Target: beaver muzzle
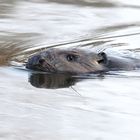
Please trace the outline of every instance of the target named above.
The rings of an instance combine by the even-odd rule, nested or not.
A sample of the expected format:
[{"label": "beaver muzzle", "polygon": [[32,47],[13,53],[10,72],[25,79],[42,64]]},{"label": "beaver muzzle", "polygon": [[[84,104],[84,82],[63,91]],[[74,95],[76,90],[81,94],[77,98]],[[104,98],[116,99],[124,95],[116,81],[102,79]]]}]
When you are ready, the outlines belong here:
[{"label": "beaver muzzle", "polygon": [[45,60],[45,58],[44,58],[40,55],[35,55],[33,56],[28,59],[28,63],[26,64],[26,68],[29,69],[33,70],[46,71],[52,72],[56,71],[54,67]]}]

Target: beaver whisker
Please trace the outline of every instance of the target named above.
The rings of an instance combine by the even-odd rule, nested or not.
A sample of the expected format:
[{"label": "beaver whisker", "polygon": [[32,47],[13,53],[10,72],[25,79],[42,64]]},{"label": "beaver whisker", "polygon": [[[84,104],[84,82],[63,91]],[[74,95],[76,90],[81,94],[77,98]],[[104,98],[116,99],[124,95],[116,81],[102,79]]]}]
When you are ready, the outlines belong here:
[{"label": "beaver whisker", "polygon": [[46,70],[50,72],[56,72],[56,68],[52,65],[45,61],[44,65],[42,66],[44,69],[44,66]]}]

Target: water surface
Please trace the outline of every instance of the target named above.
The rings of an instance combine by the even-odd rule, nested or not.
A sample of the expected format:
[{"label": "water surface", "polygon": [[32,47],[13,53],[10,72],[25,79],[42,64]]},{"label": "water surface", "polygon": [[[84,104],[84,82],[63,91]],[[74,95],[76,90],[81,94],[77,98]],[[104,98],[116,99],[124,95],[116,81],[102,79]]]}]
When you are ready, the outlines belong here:
[{"label": "water surface", "polygon": [[44,140],[48,139],[51,140],[95,140],[139,140],[140,119],[140,99],[139,90],[140,70],[128,71],[112,72],[106,75],[98,74],[76,76],[72,77],[68,75],[47,74],[32,72],[25,69],[23,65],[28,57],[33,53],[48,47],[73,47],[89,49],[91,51],[100,51],[105,50],[110,53],[126,55],[139,58],[140,24],[139,16],[140,12],[140,2],[135,0],[131,1],[127,0],[124,1],[120,0],[57,0],[1,0],[0,5],[0,78],[0,140]]}]

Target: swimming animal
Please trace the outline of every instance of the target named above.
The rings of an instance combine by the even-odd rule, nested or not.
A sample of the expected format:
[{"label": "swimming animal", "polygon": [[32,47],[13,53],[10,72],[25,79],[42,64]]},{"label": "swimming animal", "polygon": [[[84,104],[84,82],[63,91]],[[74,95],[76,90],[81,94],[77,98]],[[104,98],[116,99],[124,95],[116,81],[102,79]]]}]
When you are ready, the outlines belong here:
[{"label": "swimming animal", "polygon": [[86,51],[81,49],[66,49],[52,48],[35,54],[28,59],[26,66],[27,69],[49,72],[54,73],[70,73],[75,74],[90,73],[94,73],[110,71],[115,70],[132,70],[136,69],[140,67],[140,62],[138,59],[120,56],[108,55],[107,53],[103,52],[98,53]]}]

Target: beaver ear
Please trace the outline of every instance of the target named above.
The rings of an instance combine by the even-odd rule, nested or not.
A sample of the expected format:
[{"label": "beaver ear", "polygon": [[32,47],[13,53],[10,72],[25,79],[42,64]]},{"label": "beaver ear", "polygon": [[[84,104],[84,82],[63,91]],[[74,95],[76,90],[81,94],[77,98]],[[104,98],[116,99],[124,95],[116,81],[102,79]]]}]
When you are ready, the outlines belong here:
[{"label": "beaver ear", "polygon": [[101,51],[98,55],[99,57],[98,63],[105,64],[107,64],[108,61],[106,53],[102,52]]}]

